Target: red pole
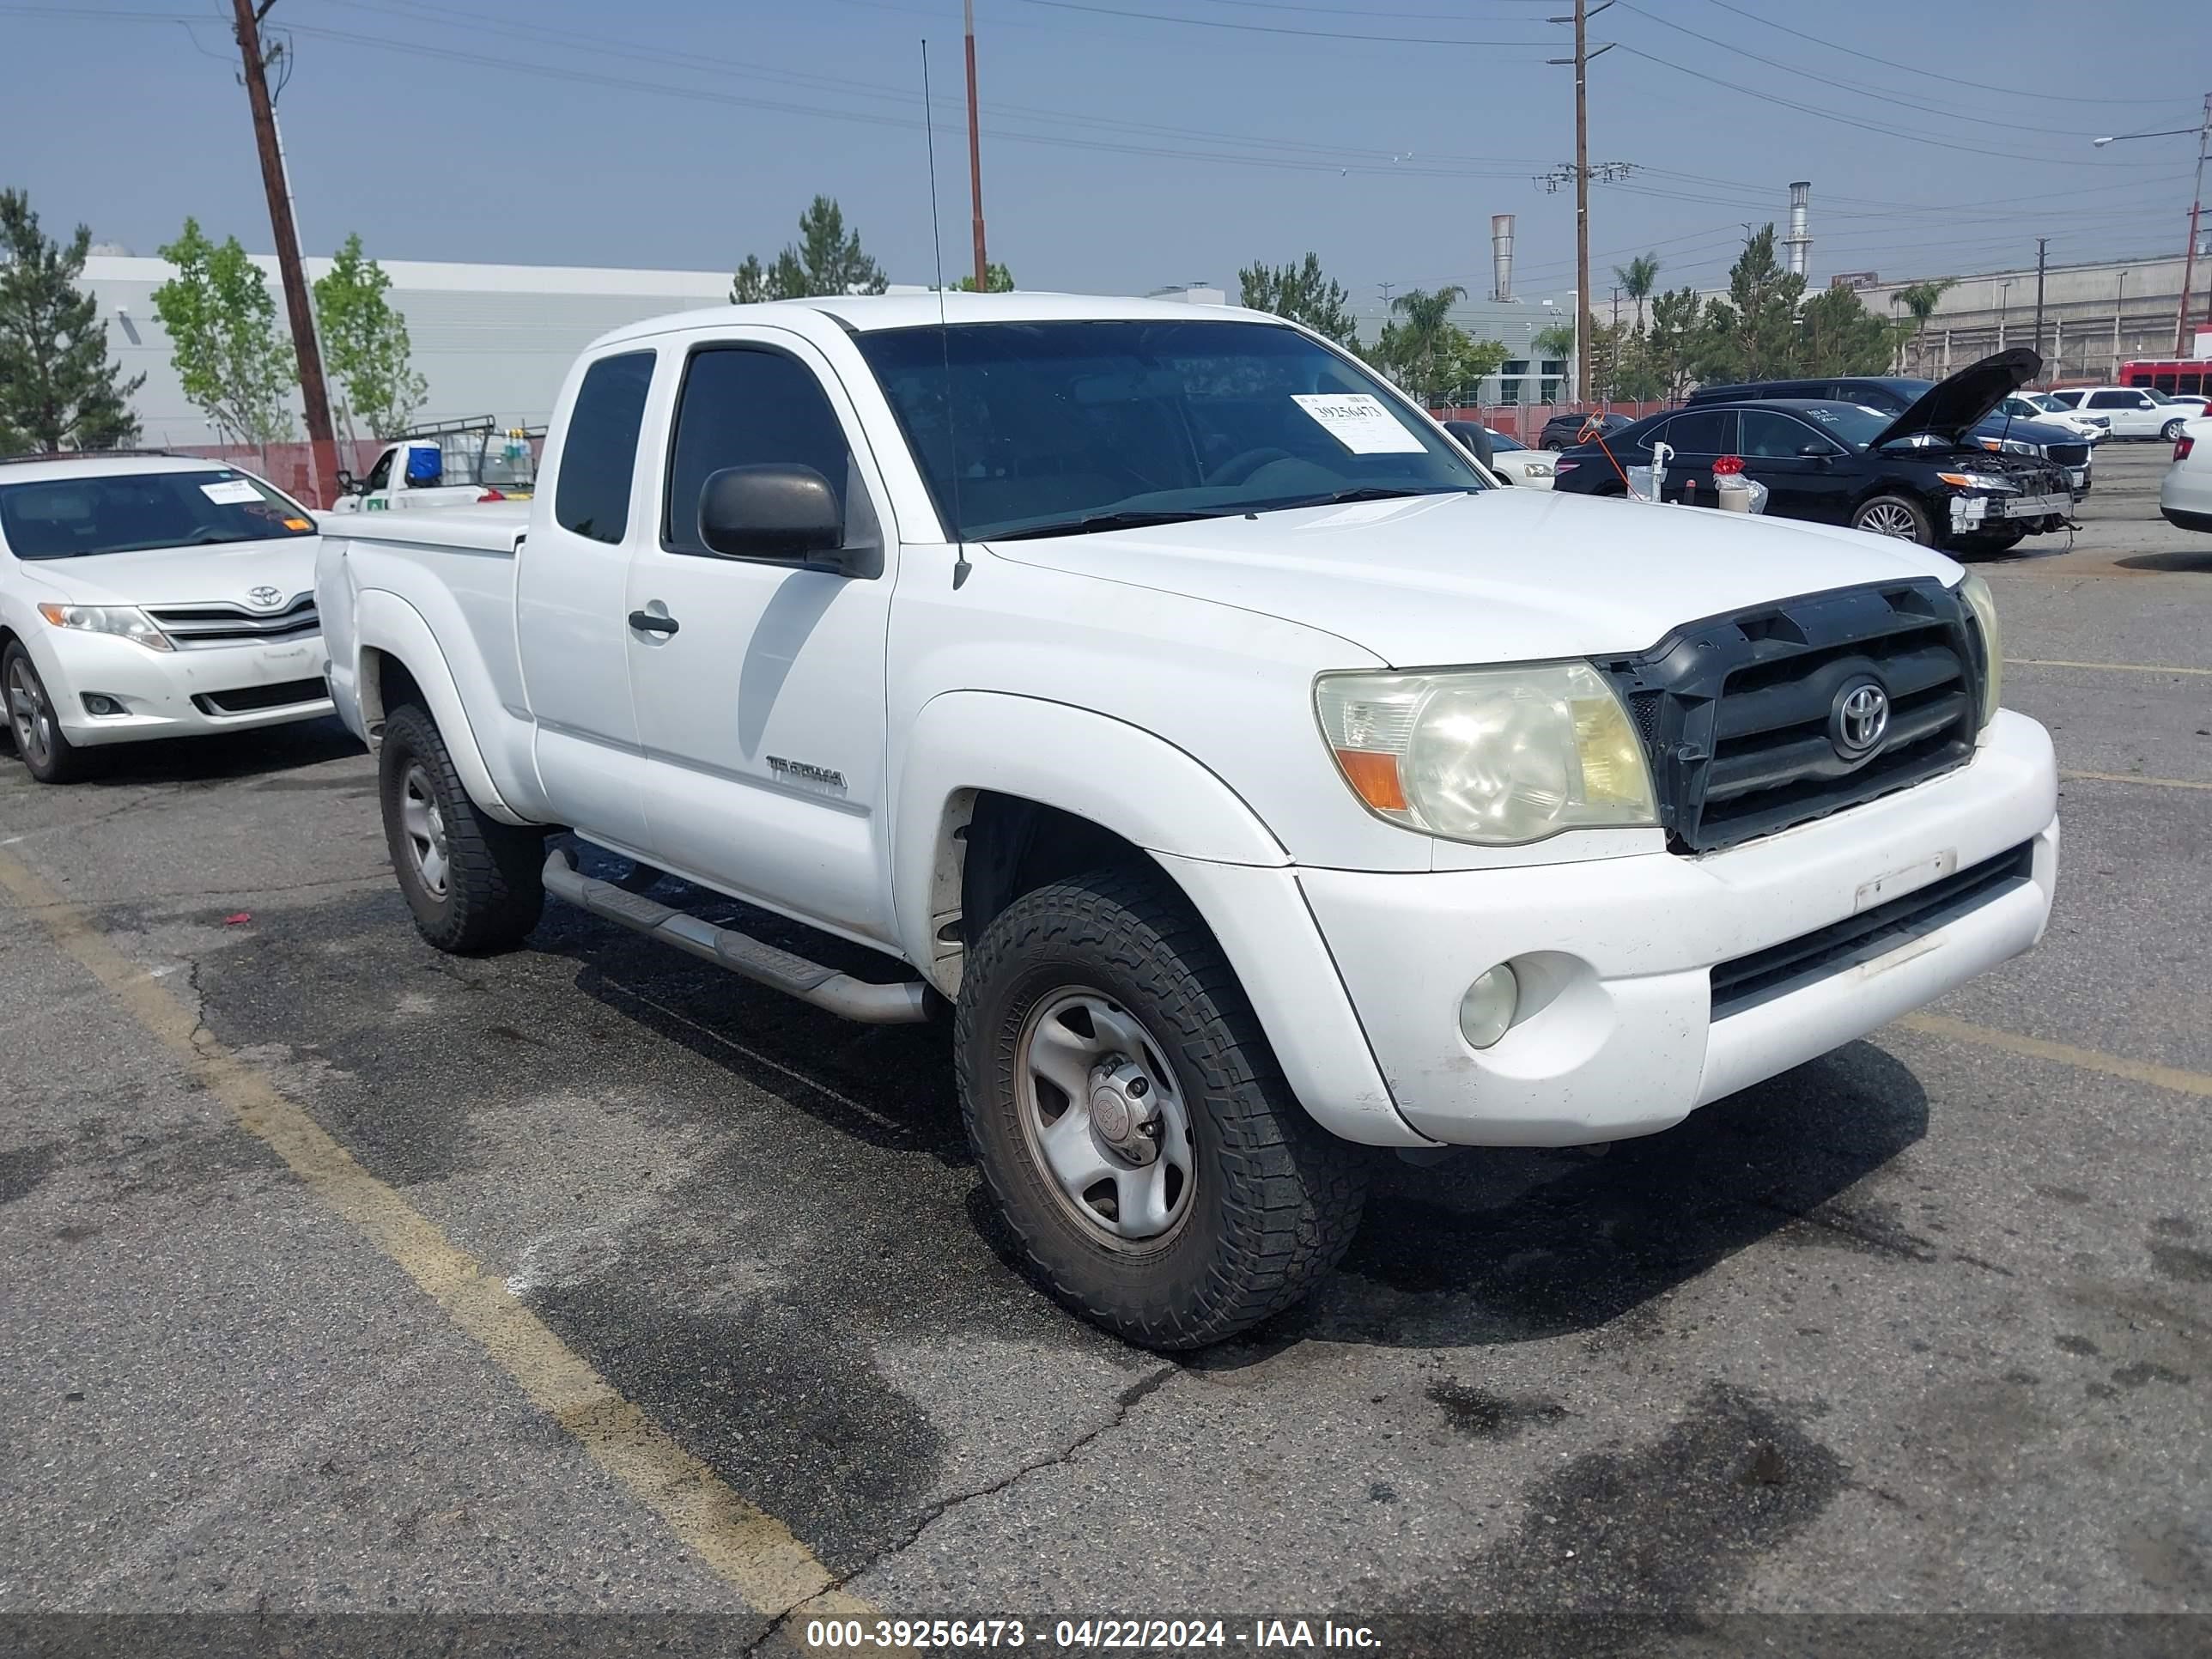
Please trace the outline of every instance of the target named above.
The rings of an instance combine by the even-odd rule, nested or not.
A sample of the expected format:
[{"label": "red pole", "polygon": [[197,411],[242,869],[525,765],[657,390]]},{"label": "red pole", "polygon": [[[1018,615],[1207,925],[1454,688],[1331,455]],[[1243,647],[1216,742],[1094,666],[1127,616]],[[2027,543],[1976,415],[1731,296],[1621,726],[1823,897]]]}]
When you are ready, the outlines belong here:
[{"label": "red pole", "polygon": [[978,115],[976,59],[972,0],[965,0],[965,48],[968,108],[968,125],[973,219],[974,282],[977,293],[988,291],[988,271],[980,174],[980,144]]}]

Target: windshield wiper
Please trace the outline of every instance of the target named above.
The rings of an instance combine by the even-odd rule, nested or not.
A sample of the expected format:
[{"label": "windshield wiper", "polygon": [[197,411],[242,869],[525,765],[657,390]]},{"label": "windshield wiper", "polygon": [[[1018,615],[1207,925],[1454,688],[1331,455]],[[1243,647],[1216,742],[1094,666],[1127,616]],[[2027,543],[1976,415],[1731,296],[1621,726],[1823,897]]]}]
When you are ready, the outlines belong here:
[{"label": "windshield wiper", "polygon": [[1097,532],[1111,530],[1181,523],[1228,515],[1219,509],[1187,510],[1124,510],[1093,514],[1077,518],[985,534],[975,539],[994,542]]},{"label": "windshield wiper", "polygon": [[1416,488],[1403,486],[1359,486],[1316,496],[1255,504],[1243,510],[1255,512],[1287,510],[1322,506],[1443,495],[1479,493],[1479,487]]}]

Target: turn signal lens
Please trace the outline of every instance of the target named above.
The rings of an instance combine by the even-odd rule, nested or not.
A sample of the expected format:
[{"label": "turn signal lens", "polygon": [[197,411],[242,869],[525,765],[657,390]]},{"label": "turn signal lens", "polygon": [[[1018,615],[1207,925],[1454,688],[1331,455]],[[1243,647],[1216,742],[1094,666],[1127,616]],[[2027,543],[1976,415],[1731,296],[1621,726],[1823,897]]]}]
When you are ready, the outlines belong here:
[{"label": "turn signal lens", "polygon": [[1355,792],[1370,807],[1382,811],[1403,811],[1408,806],[1395,756],[1339,748],[1334,753]]}]

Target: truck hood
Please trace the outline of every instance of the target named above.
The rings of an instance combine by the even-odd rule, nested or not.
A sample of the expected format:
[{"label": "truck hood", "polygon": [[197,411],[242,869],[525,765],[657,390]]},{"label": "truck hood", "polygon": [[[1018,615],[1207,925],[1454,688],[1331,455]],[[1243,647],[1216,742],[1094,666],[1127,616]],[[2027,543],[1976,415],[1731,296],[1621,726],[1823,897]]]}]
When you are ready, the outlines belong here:
[{"label": "truck hood", "polygon": [[1867,445],[1870,450],[1895,441],[1923,434],[1956,443],[1999,406],[2005,398],[2039,374],[2043,362],[2037,353],[2026,348],[2015,348],[1978,360],[1933,386]]},{"label": "truck hood", "polygon": [[26,575],[66,602],[150,606],[226,603],[253,609],[276,609],[277,605],[258,605],[252,596],[256,588],[275,588],[281,605],[313,589],[319,537],[300,537],[208,546],[163,549],[25,562],[20,567]]},{"label": "truck hood", "polygon": [[1632,503],[1570,495],[1501,488],[1486,492],[1285,511],[991,546],[996,557],[1271,615],[1341,637],[1395,667],[1464,665],[1641,651],[1685,622],[1829,588],[1930,575],[1953,581],[1959,568],[1946,557],[1890,538],[1698,507]]}]

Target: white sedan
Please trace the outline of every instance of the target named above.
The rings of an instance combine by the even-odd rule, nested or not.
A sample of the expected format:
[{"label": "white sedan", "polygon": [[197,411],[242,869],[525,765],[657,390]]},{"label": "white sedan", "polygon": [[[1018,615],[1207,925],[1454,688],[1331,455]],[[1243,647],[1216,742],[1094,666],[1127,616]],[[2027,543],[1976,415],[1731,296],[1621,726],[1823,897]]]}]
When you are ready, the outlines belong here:
[{"label": "white sedan", "polygon": [[[1489,469],[1510,485],[1548,490],[1554,486],[1554,457],[1548,452],[1531,448],[1513,437],[1483,426],[1479,430],[1486,436]],[[1471,440],[1478,423],[1448,420],[1444,428],[1480,459],[1483,453]]]},{"label": "white sedan", "polygon": [[2160,499],[2163,517],[2181,528],[2212,533],[2212,418],[2200,418],[2190,421],[2175,445],[2173,462],[2162,482]]},{"label": "white sedan", "polygon": [[40,782],[64,782],[86,770],[90,748],[137,740],[248,729],[330,714],[325,650],[313,586],[320,536],[310,512],[264,482],[216,461],[149,453],[90,453],[0,460],[0,685],[18,756]]}]

